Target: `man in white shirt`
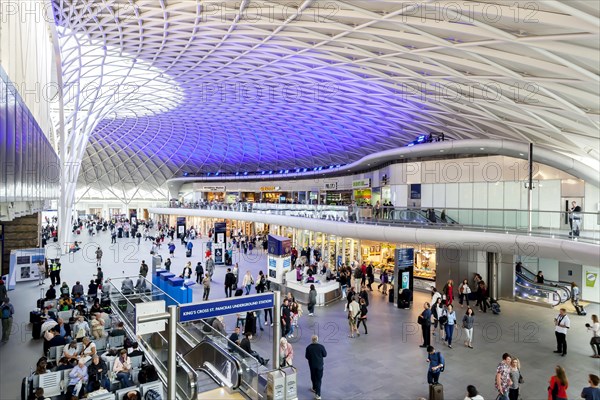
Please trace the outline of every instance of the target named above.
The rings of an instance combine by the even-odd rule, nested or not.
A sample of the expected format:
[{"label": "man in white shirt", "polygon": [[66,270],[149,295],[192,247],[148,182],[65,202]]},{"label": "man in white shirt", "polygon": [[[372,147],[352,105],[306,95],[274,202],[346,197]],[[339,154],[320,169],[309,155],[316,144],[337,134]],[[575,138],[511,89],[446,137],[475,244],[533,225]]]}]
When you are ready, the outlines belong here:
[{"label": "man in white shirt", "polygon": [[557,350],[553,352],[558,353],[564,356],[567,354],[567,343],[566,338],[567,332],[570,327],[570,322],[569,318],[566,313],[566,309],[562,308],[559,311],[559,315],[554,319],[555,325],[555,333],[557,344]]}]

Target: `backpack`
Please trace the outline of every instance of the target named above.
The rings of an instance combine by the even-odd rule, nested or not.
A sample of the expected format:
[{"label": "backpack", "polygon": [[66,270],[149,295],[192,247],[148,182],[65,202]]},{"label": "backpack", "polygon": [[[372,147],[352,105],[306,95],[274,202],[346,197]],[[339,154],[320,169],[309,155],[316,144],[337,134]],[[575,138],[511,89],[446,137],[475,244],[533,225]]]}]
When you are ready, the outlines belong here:
[{"label": "backpack", "polygon": [[5,305],[3,306],[2,307],[2,311],[1,318],[3,319],[7,319],[11,317],[10,309],[11,308]]},{"label": "backpack", "polygon": [[144,396],[144,400],[162,400],[162,396],[154,389],[150,389],[150,390],[146,392]]}]

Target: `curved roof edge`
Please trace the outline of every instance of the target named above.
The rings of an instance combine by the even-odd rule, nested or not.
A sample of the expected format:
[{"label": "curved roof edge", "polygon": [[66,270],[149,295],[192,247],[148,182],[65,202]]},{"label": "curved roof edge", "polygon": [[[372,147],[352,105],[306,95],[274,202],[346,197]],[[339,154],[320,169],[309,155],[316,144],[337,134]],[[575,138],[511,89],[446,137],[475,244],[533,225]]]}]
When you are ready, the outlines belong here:
[{"label": "curved roof edge", "polygon": [[[499,139],[464,139],[422,144],[409,147],[401,147],[368,155],[352,163],[336,168],[295,173],[265,175],[225,176],[206,177],[198,176],[171,178],[167,182],[169,187],[176,187],[188,182],[213,182],[262,180],[278,178],[280,179],[322,177],[332,175],[348,174],[367,169],[375,169],[379,165],[395,160],[410,160],[416,158],[446,155],[474,154],[487,155],[501,155],[528,160],[529,144],[515,141]],[[541,163],[561,170],[596,186],[600,186],[600,173],[583,163],[565,155],[539,146],[534,146],[533,153],[534,162]]]},{"label": "curved roof edge", "polygon": [[303,229],[357,239],[397,243],[434,244],[438,247],[505,253],[551,259],[585,265],[597,265],[599,249],[598,245],[562,239],[554,239],[534,236],[476,231],[441,230],[374,225],[354,224],[316,219],[265,214],[224,211],[182,209],[168,208],[150,208],[148,212],[156,214],[230,219],[265,223]]}]

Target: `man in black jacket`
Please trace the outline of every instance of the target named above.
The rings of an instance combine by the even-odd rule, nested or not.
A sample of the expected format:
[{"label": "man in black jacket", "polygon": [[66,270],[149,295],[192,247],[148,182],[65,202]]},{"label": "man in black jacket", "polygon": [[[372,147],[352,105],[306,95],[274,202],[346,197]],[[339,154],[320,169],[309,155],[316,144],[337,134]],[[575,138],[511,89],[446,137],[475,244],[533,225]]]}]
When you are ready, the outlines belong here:
[{"label": "man in black jacket", "polygon": [[306,347],[305,357],[308,361],[311,375],[312,388],[311,389],[315,394],[315,400],[321,400],[321,380],[322,382],[324,364],[323,360],[327,355],[325,347],[318,343],[318,335],[313,335],[311,339],[311,344]]},{"label": "man in black jacket", "polygon": [[224,282],[225,290],[226,297],[231,297],[232,295],[232,289],[235,284],[236,280],[235,276],[232,272],[230,267],[229,269],[228,267]]},{"label": "man in black jacket", "polygon": [[286,297],[283,301],[283,304],[281,310],[281,317],[282,333],[282,337],[286,337],[289,333],[291,330],[291,311],[289,305],[289,301]]}]

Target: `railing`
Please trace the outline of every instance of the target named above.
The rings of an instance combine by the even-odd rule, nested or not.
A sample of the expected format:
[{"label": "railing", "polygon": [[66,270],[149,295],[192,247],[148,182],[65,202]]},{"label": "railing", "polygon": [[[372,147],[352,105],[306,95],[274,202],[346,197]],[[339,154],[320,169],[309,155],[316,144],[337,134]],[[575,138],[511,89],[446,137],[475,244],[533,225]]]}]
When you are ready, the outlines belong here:
[{"label": "railing", "polygon": [[[243,350],[237,345],[204,321],[200,320],[195,322],[182,324],[188,334],[199,344],[209,340],[212,346],[219,348],[223,352],[227,353],[236,361],[235,365],[239,366],[241,374],[239,375],[238,389],[251,399],[254,400],[259,400],[258,386],[259,380],[259,373],[263,370],[267,371],[254,357]],[[228,377],[231,359],[227,357],[215,361],[214,367],[224,376]],[[232,383],[236,380],[232,378]]]},{"label": "railing", "polygon": [[[135,303],[162,300],[174,302],[172,298],[152,284],[150,281],[146,280],[147,292],[141,292],[123,293],[119,288],[126,277],[110,279],[111,288],[110,293],[111,307],[113,311],[124,323],[124,327],[131,337],[135,337]],[[163,383],[167,383],[168,370],[167,366],[168,352],[168,341],[166,337],[166,331],[140,335],[142,340],[140,342],[148,359],[155,367]],[[195,400],[196,392],[197,372],[177,353],[177,399]]]},{"label": "railing", "polygon": [[579,213],[580,234],[571,233],[567,212],[532,210],[532,232],[528,231],[529,214],[528,210],[465,208],[428,209],[389,207],[381,208],[350,206],[254,203],[181,204],[173,202],[165,206],[172,208],[180,208],[222,211],[248,212],[295,217],[323,219],[341,222],[440,229],[478,230],[507,233],[529,234],[539,236],[570,239],[600,244],[600,213]]}]

